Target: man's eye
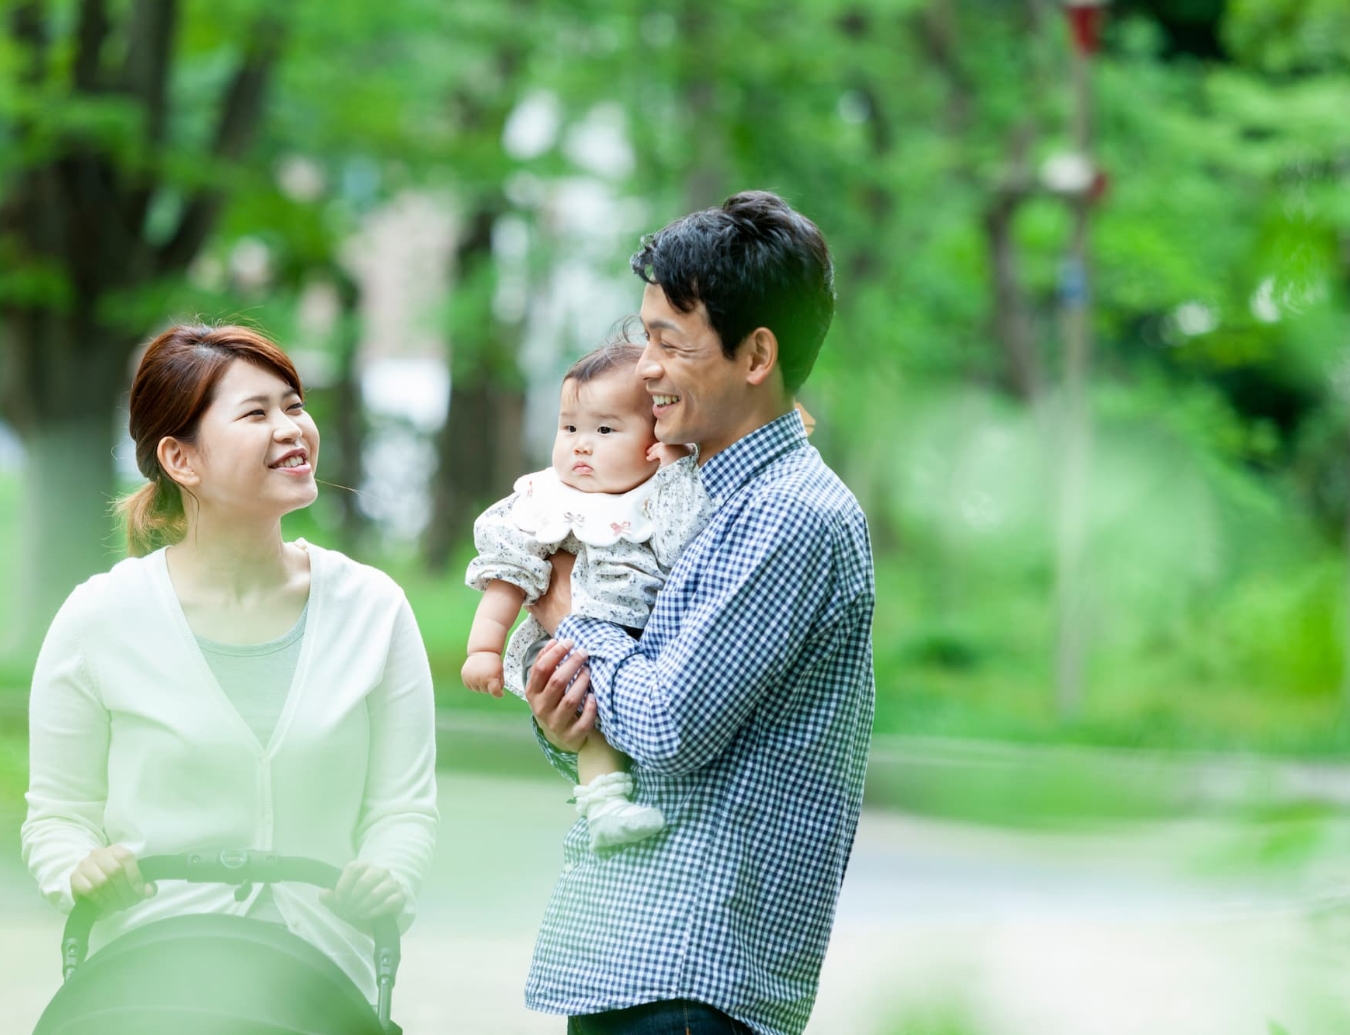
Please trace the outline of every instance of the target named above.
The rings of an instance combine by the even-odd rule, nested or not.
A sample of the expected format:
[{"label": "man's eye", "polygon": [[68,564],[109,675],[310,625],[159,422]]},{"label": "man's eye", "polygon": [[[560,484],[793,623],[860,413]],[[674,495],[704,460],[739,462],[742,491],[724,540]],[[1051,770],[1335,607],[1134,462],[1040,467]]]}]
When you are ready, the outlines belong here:
[{"label": "man's eye", "polygon": [[600,426],[597,430],[599,434],[603,435],[607,435],[611,433],[613,429],[608,426]]}]

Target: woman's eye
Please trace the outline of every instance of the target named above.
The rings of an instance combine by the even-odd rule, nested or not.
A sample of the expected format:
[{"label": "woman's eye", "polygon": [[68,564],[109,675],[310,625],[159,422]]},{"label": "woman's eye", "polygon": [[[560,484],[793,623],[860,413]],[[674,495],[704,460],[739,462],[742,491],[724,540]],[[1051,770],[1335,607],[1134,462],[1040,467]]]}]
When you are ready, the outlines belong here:
[{"label": "woman's eye", "polygon": [[297,401],[289,406],[287,410],[295,411],[304,409],[304,402]]},{"label": "woman's eye", "polygon": [[260,409],[256,409],[249,412],[245,415],[249,417],[258,416],[265,416],[265,412]]}]

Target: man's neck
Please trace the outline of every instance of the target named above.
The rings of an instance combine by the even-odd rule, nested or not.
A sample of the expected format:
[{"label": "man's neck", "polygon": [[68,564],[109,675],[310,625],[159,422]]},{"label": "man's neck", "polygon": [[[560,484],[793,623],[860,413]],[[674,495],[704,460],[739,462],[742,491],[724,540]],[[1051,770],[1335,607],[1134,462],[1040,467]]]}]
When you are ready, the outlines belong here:
[{"label": "man's neck", "polygon": [[775,399],[770,402],[748,411],[744,419],[715,440],[699,443],[698,465],[702,466],[708,460],[754,432],[791,412],[794,408],[794,401]]}]

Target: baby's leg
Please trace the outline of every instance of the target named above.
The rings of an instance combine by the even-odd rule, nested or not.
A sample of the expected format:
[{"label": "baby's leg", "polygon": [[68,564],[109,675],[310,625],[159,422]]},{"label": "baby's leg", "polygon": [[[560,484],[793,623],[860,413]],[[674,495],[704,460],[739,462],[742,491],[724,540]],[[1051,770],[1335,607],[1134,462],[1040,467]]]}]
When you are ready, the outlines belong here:
[{"label": "baby's leg", "polygon": [[596,731],[589,734],[578,752],[578,775],[582,784],[589,784],[597,777],[615,773],[627,773],[629,764],[627,756],[613,748],[600,732]]},{"label": "baby's leg", "polygon": [[664,815],[657,809],[629,801],[634,791],[634,783],[628,771],[629,758],[611,746],[599,732],[591,732],[578,752],[578,776],[582,783],[573,790],[578,811],[587,818],[592,850],[615,847],[644,840],[665,828]]}]

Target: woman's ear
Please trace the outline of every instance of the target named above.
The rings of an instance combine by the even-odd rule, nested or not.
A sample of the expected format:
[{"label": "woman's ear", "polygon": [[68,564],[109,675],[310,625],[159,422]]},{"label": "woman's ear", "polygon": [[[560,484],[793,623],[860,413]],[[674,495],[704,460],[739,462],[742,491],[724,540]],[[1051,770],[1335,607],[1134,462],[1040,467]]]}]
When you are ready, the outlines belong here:
[{"label": "woman's ear", "polygon": [[773,332],[765,327],[758,327],[747,336],[742,347],[745,351],[746,375],[747,382],[753,385],[760,385],[766,382],[778,367],[778,342]]},{"label": "woman's ear", "polygon": [[190,448],[176,438],[166,437],[159,442],[156,453],[159,464],[168,476],[180,486],[193,487],[200,484],[200,476],[193,467],[194,456]]}]

